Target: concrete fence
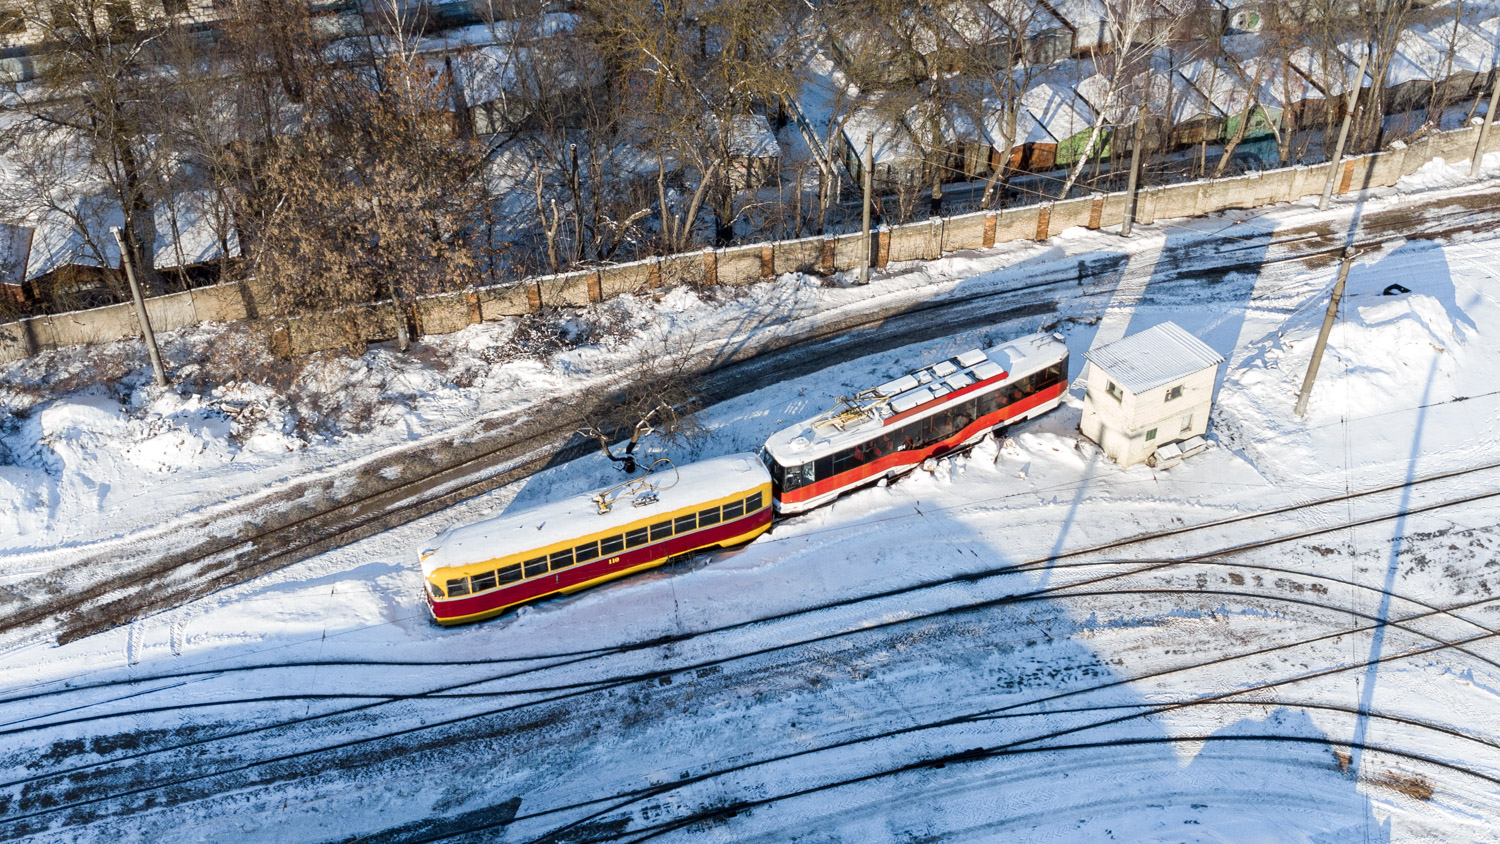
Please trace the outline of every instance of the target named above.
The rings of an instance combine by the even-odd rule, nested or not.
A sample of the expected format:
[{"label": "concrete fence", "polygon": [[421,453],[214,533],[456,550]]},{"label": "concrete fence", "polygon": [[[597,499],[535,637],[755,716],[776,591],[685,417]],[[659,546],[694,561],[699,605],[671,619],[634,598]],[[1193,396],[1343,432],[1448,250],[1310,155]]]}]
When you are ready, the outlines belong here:
[{"label": "concrete fence", "polygon": [[[947,252],[983,248],[1018,240],[1043,240],[1072,227],[1102,228],[1121,224],[1128,202],[1123,191],[1003,210],[973,213],[882,228],[869,243],[858,233],[712,249],[419,298],[398,315],[390,304],[374,304],[331,313],[291,317],[278,316],[271,295],[253,282],[218,285],[150,299],[147,308],[155,330],[168,331],[200,323],[255,318],[273,320],[273,348],[290,355],[392,339],[400,318],[418,335],[453,333],[468,325],[558,307],[578,307],[628,293],[640,293],[681,284],[700,286],[751,284],[793,271],[829,273],[857,269],[867,251],[874,266],[936,258]],[[1237,177],[1144,188],[1138,192],[1136,221],[1147,225],[1159,219],[1198,216],[1229,209],[1258,207],[1320,194],[1332,163],[1254,172]],[[22,359],[43,350],[74,344],[108,342],[140,335],[132,305],[121,305],[29,319],[0,326],[0,362]],[[1434,159],[1467,160],[1474,151],[1479,129],[1472,127],[1436,134],[1380,152],[1344,159],[1334,182],[1339,193],[1390,185]],[[1500,131],[1489,137],[1487,152],[1500,149]]]}]

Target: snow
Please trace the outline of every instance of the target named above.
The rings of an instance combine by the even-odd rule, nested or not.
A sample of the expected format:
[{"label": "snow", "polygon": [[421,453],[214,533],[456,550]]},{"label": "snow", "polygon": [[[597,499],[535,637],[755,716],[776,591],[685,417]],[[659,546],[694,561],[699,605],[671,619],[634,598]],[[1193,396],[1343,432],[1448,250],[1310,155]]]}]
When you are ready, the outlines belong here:
[{"label": "snow", "polygon": [[[1336,270],[1331,262],[1284,260],[1309,231],[1325,245],[1359,216],[1473,200],[1495,183],[1467,184],[1467,164],[1436,162],[1396,186],[1316,212],[1313,201],[1137,227],[1133,238],[1073,229],[1045,244],[1022,243],[888,269],[863,288],[795,276],[717,296],[681,289],[568,315],[575,340],[522,358],[497,353],[539,329],[513,320],[424,341],[446,371],[378,347],[355,359],[317,358],[293,383],[339,423],[310,434],[296,403],[236,382],[193,395],[150,388],[135,357],[127,380],[33,402],[0,439],[4,583],[24,582],[87,542],[129,533],[312,473],[335,479],[343,465],[557,393],[613,383],[622,367],[675,335],[716,349],[758,332],[790,332],[883,308],[962,302],[1112,256],[1118,268],[1022,295],[1049,306],[999,324],[958,323],[942,336],[852,357],[709,408],[705,438],[684,446],[648,445],[682,463],[755,449],[775,431],[919,364],[1044,329],[1065,335],[1076,380],[1088,350],[1171,320],[1225,356],[1208,450],[1165,472],[1110,464],[1076,432],[1082,397],[996,441],[789,521],[742,549],[523,609],[490,623],[443,631],[427,622],[413,551],[433,533],[573,495],[619,478],[600,454],[551,467],[515,484],[118,629],[66,643],[14,643],[0,654],[4,832],[41,841],[311,841],[446,834],[445,823],[497,823],[480,837],[525,842],[601,811],[579,840],[626,839],[651,825],[746,798],[769,802],[661,836],[662,841],[1154,840],[1165,841],[1491,840],[1500,805],[1495,785],[1415,756],[1500,777],[1494,639],[1423,651],[1495,629],[1493,499],[1440,508],[1460,495],[1494,492],[1500,473],[1477,472],[1326,505],[1319,498],[1500,462],[1500,343],[1500,238],[1485,230],[1441,239],[1393,239],[1358,256],[1304,420],[1291,414]],[[1213,274],[1196,262],[1204,244],[1252,250],[1252,268]],[[1136,534],[1221,523],[1085,557],[1060,556]],[[161,745],[275,723],[289,726],[164,753]],[[128,753],[143,755],[62,781],[30,778]],[[137,797],[52,812],[47,807],[130,786]],[[1223,549],[1332,526],[1338,532],[1232,554]],[[281,763],[164,788],[154,786],[275,756]],[[361,739],[400,729],[410,742],[361,756]],[[61,355],[6,368],[10,386],[32,367],[84,366]],[[921,761],[976,748],[1000,755],[938,766]],[[613,646],[708,630],[701,636],[632,651]],[[168,339],[178,344],[223,342],[207,328]],[[338,716],[316,717],[400,694],[419,695]],[[69,683],[65,697],[17,699]],[[772,621],[758,619],[828,603],[829,608]],[[129,714],[176,703],[202,708]]]}]

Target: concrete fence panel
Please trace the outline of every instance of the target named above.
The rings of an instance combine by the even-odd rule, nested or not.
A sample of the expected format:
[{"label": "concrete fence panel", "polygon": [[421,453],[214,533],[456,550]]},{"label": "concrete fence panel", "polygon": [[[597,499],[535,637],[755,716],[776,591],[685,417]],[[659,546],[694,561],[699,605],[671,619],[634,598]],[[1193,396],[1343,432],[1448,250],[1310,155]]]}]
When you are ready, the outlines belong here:
[{"label": "concrete fence panel", "polygon": [[47,318],[55,337],[56,346],[67,345],[109,342],[141,334],[132,304],[119,304],[102,308],[66,313]]},{"label": "concrete fence panel", "polygon": [[1393,186],[1404,174],[1404,163],[1406,148],[1403,144],[1394,148],[1374,154],[1370,176],[1370,185],[1375,186]]},{"label": "concrete fence panel", "polygon": [[717,276],[717,284],[739,286],[757,283],[762,279],[761,248],[759,244],[718,250],[716,254]]},{"label": "concrete fence panel", "polygon": [[889,262],[894,263],[933,258],[935,250],[940,254],[941,244],[941,228],[928,219],[892,227],[890,233]]},{"label": "concrete fence panel", "polygon": [[1069,228],[1078,227],[1087,227],[1091,219],[1093,207],[1093,198],[1087,196],[1053,203],[1046,236],[1054,236]]},{"label": "concrete fence panel", "polygon": [[651,267],[652,261],[637,261],[619,265],[604,267],[599,270],[599,282],[603,297],[607,299],[622,294],[640,293],[650,289],[655,273]]},{"label": "concrete fence panel", "polygon": [[822,236],[778,242],[773,245],[774,272],[777,276],[791,272],[814,273],[819,271],[824,240]]},{"label": "concrete fence panel", "polygon": [[1128,195],[1122,191],[1104,195],[1102,207],[1098,222],[1099,228],[1107,228],[1122,225],[1128,205]]},{"label": "concrete fence panel", "polygon": [[1157,211],[1160,196],[1161,188],[1154,187],[1138,189],[1135,222],[1144,225],[1148,225],[1154,223],[1158,216]]},{"label": "concrete fence panel", "polygon": [[1295,179],[1295,172],[1290,169],[1281,169],[1272,171],[1265,171],[1261,173],[1258,185],[1266,204],[1293,200],[1292,191]]},{"label": "concrete fence panel", "polygon": [[949,218],[944,225],[943,234],[942,251],[946,252],[969,249],[978,249],[984,246],[986,220],[989,216],[987,212],[977,212]]},{"label": "concrete fence panel", "polygon": [[198,320],[206,322],[226,322],[240,320],[248,317],[243,286],[237,282],[190,290],[192,306]]},{"label": "concrete fence panel", "polygon": [[1500,151],[1500,126],[1492,126],[1488,135],[1485,140],[1486,149],[1485,153]]},{"label": "concrete fence panel", "polygon": [[459,331],[470,325],[469,307],[466,294],[461,292],[420,297],[413,303],[417,324],[418,335],[447,334]]},{"label": "concrete fence panel", "polygon": [[583,307],[591,302],[589,287],[593,271],[585,271],[544,276],[535,280],[539,293],[541,303],[543,307]]},{"label": "concrete fence panel", "polygon": [[1292,190],[1292,199],[1296,200],[1308,197],[1321,195],[1329,172],[1333,167],[1332,162],[1314,165],[1298,166],[1294,170],[1295,175]]},{"label": "concrete fence panel", "polygon": [[480,306],[481,319],[485,321],[495,321],[508,316],[517,316],[532,313],[534,309],[531,304],[528,288],[533,287],[529,281],[515,284],[481,288],[476,291]]},{"label": "concrete fence panel", "polygon": [[1424,137],[1408,142],[1403,162],[1402,170],[1403,174],[1410,174],[1421,168],[1433,157],[1431,136]]},{"label": "concrete fence panel", "polygon": [[834,268],[843,271],[860,268],[863,254],[868,254],[869,242],[861,233],[854,233],[833,238]]},{"label": "concrete fence panel", "polygon": [[648,275],[646,291],[655,287],[666,288],[681,285],[699,285],[705,282],[705,257],[703,252],[693,252],[677,255],[667,256],[657,260],[655,269]]},{"label": "concrete fence panel", "polygon": [[1471,159],[1477,144],[1477,127],[1468,127],[1459,130],[1432,135],[1431,150],[1433,158],[1441,157],[1448,163],[1452,164]]},{"label": "concrete fence panel", "polygon": [[31,320],[25,320],[0,326],[0,363],[6,363],[24,359],[35,353],[31,339]]},{"label": "concrete fence panel", "polygon": [[144,301],[154,331],[168,331],[177,330],[197,324],[199,320],[194,309],[191,292],[182,292],[173,294],[151,298]]},{"label": "concrete fence panel", "polygon": [[1198,203],[1198,186],[1194,183],[1181,184],[1159,187],[1154,214],[1156,219],[1194,216]]},{"label": "concrete fence panel", "polygon": [[1005,209],[996,215],[995,244],[1033,239],[1037,228],[1040,209],[1037,205],[1025,207]]}]

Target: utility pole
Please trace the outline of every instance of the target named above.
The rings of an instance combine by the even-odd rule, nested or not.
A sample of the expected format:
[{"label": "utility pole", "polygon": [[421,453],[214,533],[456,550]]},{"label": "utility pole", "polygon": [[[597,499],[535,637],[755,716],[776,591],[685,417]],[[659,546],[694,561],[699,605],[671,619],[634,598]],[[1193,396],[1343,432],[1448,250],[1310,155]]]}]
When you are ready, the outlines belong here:
[{"label": "utility pole", "polygon": [[871,187],[872,183],[871,172],[873,168],[873,133],[867,133],[862,168],[863,196],[862,233],[865,244],[862,254],[860,281],[862,285],[869,283],[871,256],[873,245],[871,238]]},{"label": "utility pole", "polygon": [[1342,121],[1331,166],[1319,204],[1319,210],[1326,210],[1330,202],[1351,123],[1358,101],[1358,95],[1361,88],[1370,53],[1369,45],[1362,55],[1354,81],[1349,92],[1346,111]]},{"label": "utility pole", "polygon": [[1324,351],[1340,305],[1349,271],[1357,252],[1352,245],[1345,248],[1329,304],[1295,407],[1294,413],[1299,418],[1303,417],[1309,400]]},{"label": "utility pole", "polygon": [[1479,177],[1489,127],[1493,120],[1497,104],[1500,104],[1500,66],[1493,71],[1496,78],[1493,84],[1486,114],[1481,124],[1475,151],[1472,158],[1470,174],[1471,180]]},{"label": "utility pole", "polygon": [[1129,237],[1137,210],[1137,192],[1141,154],[1144,138],[1146,107],[1144,103],[1138,106],[1138,119],[1135,127],[1130,169],[1127,187],[1127,206],[1120,233],[1121,237]]},{"label": "utility pole", "polygon": [[168,383],[157,345],[134,268],[132,256],[119,227],[111,227],[110,230],[120,249],[122,262],[132,294],[135,309],[142,331],[143,337],[154,373],[155,381],[158,386],[165,387]]}]

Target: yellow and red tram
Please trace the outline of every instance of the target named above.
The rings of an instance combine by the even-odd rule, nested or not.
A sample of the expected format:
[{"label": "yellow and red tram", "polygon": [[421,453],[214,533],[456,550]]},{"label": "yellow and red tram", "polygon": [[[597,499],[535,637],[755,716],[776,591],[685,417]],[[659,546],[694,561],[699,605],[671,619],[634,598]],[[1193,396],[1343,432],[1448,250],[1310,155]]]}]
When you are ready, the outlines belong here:
[{"label": "yellow and red tram", "polygon": [[489,618],[520,604],[554,594],[573,592],[658,565],[670,558],[699,550],[746,543],[768,529],[772,520],[771,477],[753,454],[734,454],[650,474],[616,486],[456,528],[434,539],[420,554],[428,605],[436,622],[447,626]]}]

